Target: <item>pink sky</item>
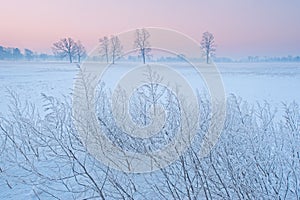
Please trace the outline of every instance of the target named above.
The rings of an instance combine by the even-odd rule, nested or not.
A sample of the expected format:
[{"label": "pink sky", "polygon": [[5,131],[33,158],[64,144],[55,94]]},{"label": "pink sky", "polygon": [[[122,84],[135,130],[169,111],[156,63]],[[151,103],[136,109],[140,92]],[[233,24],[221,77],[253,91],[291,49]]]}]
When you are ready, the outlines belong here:
[{"label": "pink sky", "polygon": [[300,55],[300,0],[292,0],[206,0],[115,0],[27,0],[23,1],[11,0],[1,0],[0,15],[0,45],[23,48],[29,48],[35,51],[50,52],[52,44],[60,38],[69,36],[81,40],[88,50],[96,45],[100,37],[117,33],[131,29],[143,27],[163,27],[176,30],[185,33],[200,42],[203,31],[211,31],[215,36],[217,45],[217,56],[223,56],[238,57],[250,55],[270,56],[275,55]]}]

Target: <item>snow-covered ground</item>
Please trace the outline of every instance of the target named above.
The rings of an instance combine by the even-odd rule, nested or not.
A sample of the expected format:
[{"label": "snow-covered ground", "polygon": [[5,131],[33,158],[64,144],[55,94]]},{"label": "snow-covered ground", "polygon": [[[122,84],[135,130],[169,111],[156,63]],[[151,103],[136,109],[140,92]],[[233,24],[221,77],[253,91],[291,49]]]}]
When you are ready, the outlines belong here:
[{"label": "snow-covered ground", "polygon": [[[227,95],[232,93],[251,103],[260,102],[265,100],[276,106],[280,106],[281,102],[289,102],[293,101],[300,102],[300,93],[298,92],[300,84],[300,63],[216,63],[217,66],[221,73],[224,85],[225,91]],[[27,100],[41,106],[41,93],[48,95],[57,97],[68,96],[71,94],[75,77],[78,71],[76,64],[60,63],[56,63],[52,62],[44,63],[26,62],[28,63],[10,62],[0,62],[0,92],[1,96],[0,105],[0,112],[5,113],[8,108],[9,100],[7,90],[9,89],[17,93],[22,100]],[[199,82],[199,76],[189,69],[182,67],[176,68],[186,76],[192,85],[197,85]],[[107,80],[113,79],[117,80],[121,74],[117,69],[114,77],[108,76]]]},{"label": "snow-covered ground", "polygon": [[30,62],[26,63],[12,62],[0,62],[0,92],[1,96],[0,107],[1,112],[5,113],[8,110],[9,98],[7,91],[8,89],[18,94],[22,101],[27,100],[33,102],[37,104],[37,106],[41,106],[41,93],[44,93],[48,95],[58,96],[61,95],[66,95],[70,94],[74,78],[78,69],[77,69],[75,65],[56,63],[48,62],[50,63],[38,63]]},{"label": "snow-covered ground", "polygon": [[293,101],[300,102],[300,93],[296,92],[299,90],[300,82],[300,63],[228,63],[224,64],[217,64],[221,72],[224,83],[226,89],[226,93],[232,93],[243,98],[244,100],[252,102],[266,100],[273,104],[277,105],[281,103],[282,101],[287,102]]},{"label": "snow-covered ground", "polygon": [[[224,85],[226,95],[233,94],[252,104],[267,101],[274,107],[278,107],[279,110],[282,106],[282,102],[300,102],[300,93],[298,92],[300,84],[300,63],[217,63]],[[70,97],[72,93],[72,90],[76,75],[79,70],[76,64],[60,63],[49,62],[47,63],[23,62],[0,62],[0,114],[5,117],[9,112],[10,98],[8,90],[12,91],[18,95],[22,103],[26,100],[33,103],[41,110],[44,103],[41,93],[61,99],[65,96]],[[7,182],[0,169],[0,197],[6,199],[13,199],[26,197],[35,199],[38,195],[33,193],[38,190],[28,184],[22,185],[18,183]],[[114,69],[107,72],[108,74],[103,80],[109,83],[117,81],[124,71],[128,70],[130,66],[118,64]],[[193,86],[197,87],[199,80],[199,76],[194,73],[194,71],[184,67],[179,62],[177,67],[175,63],[175,68],[187,78]],[[254,133],[259,132],[261,126],[257,125],[259,127],[247,127]],[[155,174],[148,174],[145,179],[148,178],[158,179]],[[42,172],[47,170],[47,166],[42,166]],[[237,120],[233,120],[237,124],[231,127],[239,126]],[[13,172],[18,178],[18,172]],[[266,124],[266,130],[270,124]],[[264,148],[257,145],[257,148]],[[134,180],[139,179],[138,175]],[[171,180],[177,177],[171,177],[170,182]],[[248,162],[247,157],[245,167]],[[122,177],[122,175],[118,174],[116,175]],[[246,132],[243,136],[247,136]],[[296,144],[294,148],[298,148]],[[12,173],[8,168],[8,172]],[[225,179],[227,175],[224,173]],[[238,116],[233,116],[234,119]],[[32,182],[36,181],[33,178]],[[271,144],[270,148],[273,148]]]}]

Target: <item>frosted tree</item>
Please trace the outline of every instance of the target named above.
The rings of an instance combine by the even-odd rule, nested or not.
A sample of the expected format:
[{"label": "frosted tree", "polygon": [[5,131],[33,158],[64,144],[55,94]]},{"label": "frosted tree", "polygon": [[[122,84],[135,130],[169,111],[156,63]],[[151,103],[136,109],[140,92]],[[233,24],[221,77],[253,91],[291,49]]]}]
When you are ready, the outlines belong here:
[{"label": "frosted tree", "polygon": [[86,56],[86,52],[85,48],[80,41],[77,41],[76,45],[75,43],[75,53],[78,60],[78,63],[80,63],[82,58],[85,56]]},{"label": "frosted tree", "polygon": [[[226,120],[222,134],[217,144],[205,158],[199,157],[199,143],[207,132],[212,116],[217,114],[211,113],[211,103],[210,99],[199,94],[201,122],[199,120],[199,130],[193,142],[178,159],[168,166],[159,170],[142,174],[131,174],[115,170],[102,164],[93,157],[86,149],[79,137],[78,132],[73,122],[72,105],[70,100],[63,102],[53,97],[44,95],[44,109],[48,112],[42,119],[31,103],[22,103],[15,93],[11,92],[10,115],[0,116],[0,183],[1,189],[13,190],[26,185],[31,191],[31,198],[42,199],[54,198],[59,199],[142,199],[156,197],[162,199],[288,199],[299,199],[300,193],[300,151],[299,147],[300,137],[300,108],[297,103],[283,104],[283,116],[275,116],[276,110],[267,103],[252,105],[233,95],[227,99],[227,107]],[[133,107],[132,118],[137,124],[143,124],[147,109],[144,109],[145,104],[161,103],[168,111],[165,127],[156,137],[141,140],[136,138],[129,137],[120,130],[111,116],[111,108],[109,104],[109,91],[105,88],[104,84],[100,84],[97,95],[97,115],[101,128],[107,133],[107,137],[122,149],[145,153],[158,149],[171,141],[180,126],[180,111],[177,107],[175,96],[167,90],[162,94],[162,89],[152,89],[146,85],[132,99],[130,103]],[[159,78],[150,71],[145,76],[150,82]],[[84,80],[86,75],[80,75],[81,82],[79,86],[89,84]],[[125,98],[126,93],[119,92],[120,100]]]},{"label": "frosted tree", "polygon": [[54,54],[62,58],[68,57],[71,64],[73,61],[73,59],[76,55],[76,43],[73,39],[69,37],[70,38],[65,38],[61,39],[57,42],[53,44],[53,48],[52,49]]},{"label": "frosted tree", "polygon": [[137,48],[139,52],[139,56],[142,57],[142,58],[144,65],[146,61],[146,57],[150,55],[149,54],[151,50],[149,41],[150,35],[150,34],[147,30],[143,28],[144,29],[137,29],[136,32],[136,38],[134,44],[136,49]]},{"label": "frosted tree", "polygon": [[111,36],[110,43],[111,41],[111,48],[110,53],[112,60],[112,64],[115,64],[115,60],[121,56],[123,47],[122,46],[120,40],[117,36]]},{"label": "frosted tree", "polygon": [[208,64],[210,59],[214,54],[214,53],[216,50],[215,46],[216,47],[214,38],[213,34],[209,32],[205,32],[204,34],[203,32],[202,40],[200,44],[201,46],[201,48],[204,52],[206,59],[206,63]]},{"label": "frosted tree", "polygon": [[108,37],[105,36],[105,37],[99,39],[100,45],[100,55],[103,57],[105,57],[107,64],[109,61],[109,41]]}]

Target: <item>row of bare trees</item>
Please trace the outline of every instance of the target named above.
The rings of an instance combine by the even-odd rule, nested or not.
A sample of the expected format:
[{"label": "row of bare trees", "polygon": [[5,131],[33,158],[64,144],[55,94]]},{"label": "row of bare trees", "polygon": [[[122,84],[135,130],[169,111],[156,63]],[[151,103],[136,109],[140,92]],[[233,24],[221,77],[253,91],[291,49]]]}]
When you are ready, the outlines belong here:
[{"label": "row of bare trees", "polygon": [[[72,63],[74,58],[77,58],[78,63],[80,63],[82,58],[86,56],[86,51],[84,47],[80,41],[75,42],[73,38],[65,38],[61,39],[53,44],[52,50],[55,55],[61,58],[68,58],[69,62]],[[116,59],[123,57],[123,47],[120,40],[118,36],[113,35],[109,38],[106,36],[100,39],[99,38],[100,46],[100,56],[104,58],[108,64],[110,62],[115,65]],[[145,29],[136,29],[136,38],[134,42],[134,46],[139,53],[139,55],[142,59],[145,65],[147,55],[150,56],[150,45],[149,41],[150,33]]]},{"label": "row of bare trees", "polygon": [[[111,59],[113,64],[115,63],[116,58],[122,56],[122,46],[118,37],[116,36],[111,36],[110,40],[107,36],[104,37],[100,39],[99,38],[100,46],[100,52],[102,57],[104,57],[107,63],[109,62],[111,57]],[[146,57],[151,57],[150,53],[151,51],[151,47],[149,39],[150,38],[150,34],[147,30],[143,28],[144,29],[137,29],[136,32],[136,37],[134,43],[134,47],[138,51],[139,55],[142,59],[142,61],[145,65],[146,62]],[[215,55],[216,47],[214,36],[211,32],[206,32],[202,34],[202,39],[200,45],[206,59],[206,63],[209,63],[211,58]]]},{"label": "row of bare trees", "polygon": [[120,57],[122,57],[122,51],[123,47],[122,47],[120,39],[119,40],[118,36],[112,36],[109,38],[105,36],[104,38],[99,39],[100,45],[100,54],[102,58],[103,56],[108,64],[111,59],[112,64],[115,64],[116,59]]},{"label": "row of bare trees", "polygon": [[[84,47],[80,41],[75,42],[72,38],[64,38],[59,41],[53,44],[53,50],[54,54],[61,58],[68,58],[71,64],[74,58],[77,58],[79,63],[84,56],[86,56],[86,51]],[[118,36],[111,35],[113,36],[109,37],[105,36],[99,39],[100,47],[100,57],[104,58],[107,63],[112,62],[110,63],[115,64],[116,60],[123,56],[123,47],[120,40]],[[151,47],[149,39],[150,39],[150,34],[147,30],[143,28],[144,29],[137,29],[134,43],[134,47],[138,52],[138,54],[144,64],[146,63],[146,58],[149,58],[150,56]],[[204,32],[202,38],[202,40],[200,44],[206,58],[206,62],[209,63],[211,58],[214,54],[216,47],[214,38],[213,34],[208,32]]]},{"label": "row of bare trees", "polygon": [[[106,61],[108,63],[111,61],[113,65],[115,63],[116,59],[122,57],[123,55],[122,49],[123,49],[120,39],[116,36],[112,36],[109,38],[106,36],[102,37],[104,38],[99,39],[100,45],[100,54]],[[141,57],[144,64],[146,63],[146,58],[150,56],[150,51],[151,51],[149,39],[150,37],[150,33],[145,29],[137,29],[136,32],[136,37],[134,43],[134,48],[138,51],[139,57]]]}]

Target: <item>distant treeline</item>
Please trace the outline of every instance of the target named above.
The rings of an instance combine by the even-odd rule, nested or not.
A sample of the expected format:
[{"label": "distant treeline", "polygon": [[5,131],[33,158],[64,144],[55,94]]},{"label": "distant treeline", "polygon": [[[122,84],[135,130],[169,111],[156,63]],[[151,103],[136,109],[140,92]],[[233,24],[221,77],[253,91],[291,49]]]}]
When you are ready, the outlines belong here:
[{"label": "distant treeline", "polygon": [[265,57],[255,56],[248,56],[248,58],[246,60],[249,62],[300,62],[300,56],[294,56],[288,55],[290,56],[280,57],[271,57],[263,56]]},{"label": "distant treeline", "polygon": [[[15,61],[63,61],[63,60],[67,61],[67,58],[62,58],[56,55],[43,53],[38,53],[26,48],[22,52],[19,48],[11,47],[6,47],[0,46],[0,60]],[[244,58],[238,59],[234,59],[226,57],[214,57],[213,60],[215,62],[268,62],[300,62],[300,56],[293,56],[289,55],[289,56],[278,57],[256,56],[249,56]],[[149,58],[149,61],[156,62],[184,62],[184,58],[183,54],[178,56],[163,56],[155,58]],[[129,55],[129,56],[120,58],[123,61],[138,62],[139,60],[138,56]],[[97,57],[88,57],[87,59],[95,61],[103,60],[102,56]],[[203,61],[203,59],[195,58],[194,61]]]},{"label": "distant treeline", "polygon": [[276,57],[258,56],[249,56],[245,58],[236,59],[232,59],[227,57],[217,57],[213,58],[214,62],[300,62],[300,56],[292,56],[288,55],[290,56]]},{"label": "distant treeline", "polygon": [[[227,63],[236,62],[300,62],[300,56],[294,56],[276,57],[267,57],[251,56],[245,57],[247,58],[234,59],[226,57],[214,57],[211,59],[215,62],[229,62]],[[178,62],[183,61],[182,56],[170,56],[166,57],[160,57],[156,59],[156,61],[163,62]],[[196,59],[191,59],[194,61],[203,61],[203,58],[194,58]]]},{"label": "distant treeline", "polygon": [[53,55],[51,55],[44,53],[38,53],[31,50],[25,48],[23,52],[18,48],[10,47],[6,47],[0,46],[0,60],[9,60],[13,61],[24,60],[30,61],[37,60],[45,61],[50,60],[54,60],[58,59]]}]

